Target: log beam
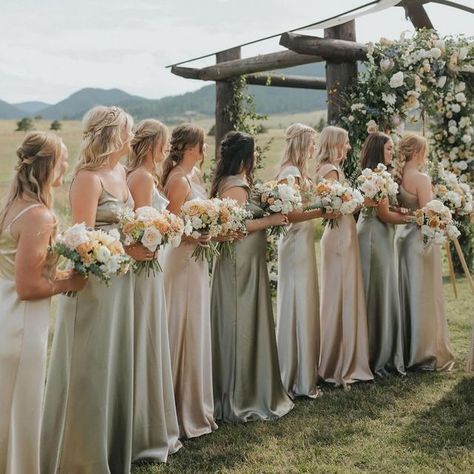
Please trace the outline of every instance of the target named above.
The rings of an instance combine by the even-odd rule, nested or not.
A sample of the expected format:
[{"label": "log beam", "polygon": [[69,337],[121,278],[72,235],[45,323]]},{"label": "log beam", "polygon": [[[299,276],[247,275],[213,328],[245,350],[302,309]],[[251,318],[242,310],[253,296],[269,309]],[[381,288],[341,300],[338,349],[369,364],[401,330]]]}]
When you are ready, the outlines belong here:
[{"label": "log beam", "polygon": [[[265,54],[243,59],[237,59],[220,62],[215,65],[197,69],[175,66],[172,67],[171,72],[182,77],[205,80],[222,80],[238,76],[260,72],[291,67],[295,66],[324,61],[321,57],[310,55],[306,55],[295,53],[291,51],[282,51],[280,52]],[[225,52],[217,54],[219,55],[224,54]]]},{"label": "log beam", "polygon": [[284,75],[264,74],[259,74],[257,75],[250,75],[246,76],[246,83],[253,85],[257,85],[279,87],[310,89],[322,90],[326,89],[326,79],[321,77],[301,76]]},{"label": "log beam", "polygon": [[[355,61],[341,62],[336,62],[327,60],[326,65],[327,96],[328,98],[328,124],[334,124],[340,116],[340,108],[341,92],[351,86],[353,82],[357,80],[357,64]],[[356,42],[355,20],[343,24],[329,28],[324,30],[324,37],[330,39],[337,39]]]},{"label": "log beam", "polygon": [[297,53],[315,55],[320,56],[327,61],[336,62],[340,61],[342,62],[362,60],[366,60],[368,49],[367,45],[350,41],[338,39],[324,38],[287,32],[281,35],[280,40],[280,44]]},{"label": "log beam", "polygon": [[406,17],[409,18],[415,28],[418,29],[424,28],[431,29],[435,29],[423,5],[423,4],[428,2],[427,1],[419,0],[405,0],[396,5],[403,7],[405,11]]},{"label": "log beam", "polygon": [[[232,82],[220,80],[216,82],[215,124],[215,156],[217,160],[219,150],[219,146],[222,139],[228,132],[235,129],[235,125],[230,118],[228,111],[228,107],[233,101],[234,91]],[[220,52],[216,54],[216,60],[217,66],[221,63],[236,61],[240,60],[241,54],[241,47],[233,48],[232,49]]]}]

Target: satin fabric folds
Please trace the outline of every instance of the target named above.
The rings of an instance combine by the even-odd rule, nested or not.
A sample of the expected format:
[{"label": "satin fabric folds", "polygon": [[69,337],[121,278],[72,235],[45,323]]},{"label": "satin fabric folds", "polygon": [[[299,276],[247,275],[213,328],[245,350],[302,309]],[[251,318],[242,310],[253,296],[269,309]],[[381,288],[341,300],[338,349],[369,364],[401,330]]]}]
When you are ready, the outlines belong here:
[{"label": "satin fabric folds", "polygon": [[[216,419],[228,422],[245,422],[255,420],[269,420],[279,418],[287,413],[294,407],[282,384],[279,367],[269,282],[265,258],[266,252],[266,232],[262,230],[250,234],[242,240],[234,244],[235,257],[221,256],[216,258],[213,275],[211,301],[213,375],[215,413]],[[248,190],[248,186],[237,176],[230,176],[222,183],[219,190],[220,194],[231,187],[240,186]],[[251,201],[250,208],[255,217],[262,217],[262,210]]]},{"label": "satin fabric folds", "polygon": [[[397,227],[395,242],[398,259],[398,271],[401,311],[404,328],[405,352],[405,365],[407,369],[438,370],[450,370],[454,363],[454,358],[449,346],[448,333],[444,304],[440,247],[436,245],[424,246],[421,230],[415,223]],[[400,187],[399,201],[402,206],[414,210],[419,208],[417,197],[407,192],[404,188]]]}]

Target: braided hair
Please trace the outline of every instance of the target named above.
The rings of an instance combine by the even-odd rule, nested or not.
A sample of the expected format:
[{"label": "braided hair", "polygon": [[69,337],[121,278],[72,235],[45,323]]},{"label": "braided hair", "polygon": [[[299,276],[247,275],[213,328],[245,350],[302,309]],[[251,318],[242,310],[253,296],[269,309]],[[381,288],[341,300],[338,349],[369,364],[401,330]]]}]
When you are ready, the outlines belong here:
[{"label": "braided hair", "polygon": [[398,145],[398,156],[396,160],[393,172],[395,180],[400,184],[402,181],[405,163],[411,160],[415,154],[419,153],[425,150],[426,151],[428,146],[426,138],[413,133],[408,133],[403,136]]}]

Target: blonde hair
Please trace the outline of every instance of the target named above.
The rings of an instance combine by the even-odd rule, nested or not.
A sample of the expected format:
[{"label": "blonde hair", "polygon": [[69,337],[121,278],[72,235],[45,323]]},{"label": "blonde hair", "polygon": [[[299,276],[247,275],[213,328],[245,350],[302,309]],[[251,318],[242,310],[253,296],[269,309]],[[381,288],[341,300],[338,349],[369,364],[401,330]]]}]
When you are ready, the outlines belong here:
[{"label": "blonde hair", "polygon": [[157,147],[160,141],[162,145],[168,140],[169,132],[167,127],[159,121],[154,119],[146,119],[139,122],[134,129],[134,136],[131,142],[131,152],[127,160],[126,166],[129,173],[136,169],[142,165],[147,155],[151,152],[155,169],[154,176],[158,184],[160,180],[158,169],[157,169],[155,156]]},{"label": "blonde hair", "polygon": [[348,132],[340,127],[332,126],[327,126],[322,131],[319,137],[319,143],[316,154],[317,167],[318,169],[325,163],[337,164],[338,154],[338,145],[343,145],[348,139]]},{"label": "blonde hair", "polygon": [[411,160],[415,154],[428,150],[428,144],[425,137],[412,133],[408,133],[403,136],[398,145],[398,156],[394,164],[393,174],[395,179],[399,183],[401,183],[406,162]]},{"label": "blonde hair", "polygon": [[286,165],[292,165],[298,168],[301,173],[303,179],[307,179],[307,161],[309,157],[309,149],[316,136],[316,131],[312,128],[301,123],[294,123],[287,128],[285,132],[285,137],[286,143],[285,150],[280,163],[280,170]]},{"label": "blonde hair", "polygon": [[194,146],[199,145],[202,153],[204,145],[204,140],[205,136],[204,131],[201,127],[191,124],[183,124],[176,127],[172,132],[170,143],[170,151],[168,156],[165,160],[163,164],[161,182],[164,187],[171,170],[182,161],[186,149]]},{"label": "blonde hair", "polygon": [[52,186],[54,178],[54,169],[63,152],[63,143],[60,137],[53,133],[36,131],[27,133],[21,144],[16,150],[17,160],[15,167],[15,173],[5,203],[0,211],[0,229],[3,229],[5,218],[14,201],[21,198],[39,202],[51,210],[52,204]]},{"label": "blonde hair", "polygon": [[[82,169],[95,170],[102,166],[108,159],[111,154],[122,149],[125,143],[133,136],[132,134],[133,118],[122,109],[115,106],[96,106],[91,109],[85,114],[82,122],[83,126],[82,140],[80,145],[79,158],[75,169],[75,173]],[[124,131],[127,133],[127,137],[123,139]]]}]

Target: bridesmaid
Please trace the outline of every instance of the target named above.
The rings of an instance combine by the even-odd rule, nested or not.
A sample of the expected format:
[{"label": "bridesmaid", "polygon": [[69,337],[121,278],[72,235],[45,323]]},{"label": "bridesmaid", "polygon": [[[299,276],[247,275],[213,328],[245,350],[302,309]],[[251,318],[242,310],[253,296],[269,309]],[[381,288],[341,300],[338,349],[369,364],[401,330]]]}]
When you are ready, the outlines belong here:
[{"label": "bridesmaid", "polygon": [[[320,209],[303,213],[299,212],[291,213],[288,217],[291,223],[286,234],[280,239],[278,247],[278,282],[277,305],[277,344],[283,385],[291,396],[306,396],[315,399],[320,392],[317,387],[317,368],[319,360],[320,342],[319,313],[319,293],[315,249],[313,219],[321,216]],[[290,126],[286,131],[286,146],[277,179],[281,183],[286,182],[290,175],[294,176],[301,189],[303,197],[311,189],[311,182],[308,176],[307,161],[314,156],[316,141],[316,131],[305,125],[297,123]]]},{"label": "bridesmaid", "polygon": [[[52,474],[60,472],[88,474],[105,473],[129,473],[132,457],[132,448],[134,401],[133,393],[134,379],[133,355],[134,312],[134,276],[130,274],[112,278],[109,288],[92,276],[83,291],[74,297],[60,297],[46,390],[41,451],[41,472]],[[117,228],[119,211],[127,207],[132,208],[134,204],[127,187],[125,169],[118,161],[130,151],[132,120],[121,108],[98,106],[87,112],[83,120],[83,134],[78,163],[70,192],[73,222],[105,230]],[[127,248],[127,252],[134,258],[141,260],[153,258],[153,253],[140,246]]]},{"label": "bridesmaid", "polygon": [[52,209],[52,188],[60,186],[67,167],[67,151],[58,135],[42,132],[29,132],[17,150],[17,162],[14,176],[6,203],[0,211],[0,451],[0,473],[5,474],[39,474],[40,427],[46,369],[47,349],[51,296],[68,291],[80,291],[87,281],[75,273],[61,278],[55,277],[55,258],[47,251],[54,238],[56,229],[56,217]]},{"label": "bridesmaid", "polygon": [[[454,359],[449,346],[447,324],[444,305],[440,248],[435,244],[425,249],[420,229],[414,222],[403,226],[399,226],[396,233],[395,241],[398,258],[398,271],[401,311],[404,327],[405,365],[407,369],[436,370],[450,370],[454,364]],[[400,183],[399,201],[402,206],[412,210],[420,209],[433,199],[431,180],[428,175],[420,171],[426,164],[428,153],[428,146],[425,138],[414,134],[406,134],[399,143],[399,158],[396,164],[396,175]]]},{"label": "bridesmaid", "polygon": [[473,323],[472,334],[471,345],[468,363],[468,372],[470,372],[474,373],[474,325]]},{"label": "bridesmaid", "polygon": [[[163,260],[165,293],[168,310],[168,326],[174,387],[178,420],[180,431],[180,437],[193,438],[209,433],[217,428],[214,418],[214,407],[212,393],[212,378],[208,263],[202,260],[197,261],[191,256],[197,245],[208,241],[203,237],[199,241],[186,236],[178,248],[166,248]],[[194,167],[204,159],[205,146],[203,128],[184,123],[173,130],[169,156],[164,160],[162,182],[169,201],[168,209],[179,216],[183,202],[196,198],[207,199],[206,192]]]},{"label": "bridesmaid", "polygon": [[[395,224],[403,224],[409,221],[410,217],[389,210],[388,200],[384,199],[376,209],[376,216],[367,216],[361,213],[357,225],[368,320],[369,352],[370,367],[377,376],[385,376],[392,372],[405,374],[403,355],[403,332],[398,294],[398,282],[396,276],[394,249]],[[394,150],[394,145],[392,139],[384,133],[376,132],[371,134],[366,138],[361,151],[361,169],[369,168],[374,170],[379,163],[391,166]]]},{"label": "bridesmaid", "polygon": [[[367,319],[356,224],[352,215],[344,215],[337,218],[337,225],[333,229],[327,224],[321,242],[321,344],[319,374],[323,380],[348,389],[350,384],[359,381],[368,381],[374,379],[369,366]],[[317,178],[344,181],[344,174],[340,167],[345,159],[350,148],[347,132],[341,128],[330,126],[324,128],[320,136],[320,142],[316,157],[317,161]]]},{"label": "bridesmaid", "polygon": [[253,137],[240,132],[229,132],[220,144],[220,155],[211,192],[211,197],[231,198],[243,205],[248,205],[256,218],[246,223],[249,235],[234,244],[235,257],[218,257],[215,262],[212,285],[211,308],[214,400],[216,418],[228,422],[241,422],[276,419],[286,414],[294,407],[282,384],[277,351],[271,297],[266,262],[266,236],[265,229],[271,226],[286,224],[287,218],[279,213],[264,217],[261,208],[250,199],[252,176],[255,160],[255,146]]},{"label": "bridesmaid", "polygon": [[[174,453],[181,447],[173,388],[163,277],[161,271],[148,278],[144,272],[135,277],[134,312],[134,396],[133,439],[132,450],[133,460],[150,459],[166,462],[168,455]],[[161,211],[168,205],[168,201],[159,191],[158,165],[163,161],[168,145],[168,129],[158,120],[148,119],[140,122],[136,127],[127,164],[128,173],[127,180],[136,208],[150,205]]]}]

